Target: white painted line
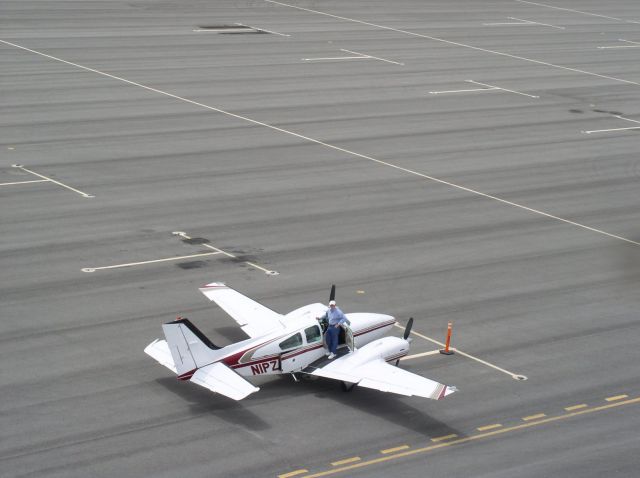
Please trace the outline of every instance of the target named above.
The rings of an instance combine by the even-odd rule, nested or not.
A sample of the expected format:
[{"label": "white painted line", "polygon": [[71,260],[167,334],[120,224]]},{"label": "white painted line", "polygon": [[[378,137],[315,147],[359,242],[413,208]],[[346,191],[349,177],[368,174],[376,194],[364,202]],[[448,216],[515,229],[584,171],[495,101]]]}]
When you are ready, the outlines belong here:
[{"label": "white painted line", "polygon": [[70,190],[82,196],[87,198],[91,198],[95,197],[67,185],[53,179],[40,174],[28,169],[21,165],[15,164],[11,166],[17,168],[18,168],[24,171],[32,174],[43,179],[44,180],[49,181],[62,187]]},{"label": "white painted line", "polygon": [[505,25],[526,26],[546,26],[559,29],[565,29],[565,27],[556,26],[554,25],[548,24],[512,17],[508,17],[508,19],[517,20],[517,22],[511,22],[489,23],[483,23],[484,26],[501,26]]},{"label": "white painted line", "polygon": [[331,61],[340,60],[361,59],[369,59],[368,57],[364,56],[345,56],[343,57],[331,57],[309,58],[303,58],[302,61]]},{"label": "white painted line", "polygon": [[636,21],[622,19],[614,17],[587,12],[554,6],[525,0],[513,0],[517,2],[528,4],[545,7],[553,9],[560,10],[592,16],[610,19],[623,22],[628,23],[640,24],[640,22]]},{"label": "white painted line", "polygon": [[[415,335],[433,343],[442,347],[445,347],[444,343],[442,343],[425,335],[419,333],[412,330],[411,333]],[[403,330],[407,327],[396,322],[394,325],[398,328]]]},{"label": "white painted line", "polygon": [[455,90],[435,91],[428,92],[431,94],[440,94],[457,93],[468,92],[487,91],[491,91],[500,90],[533,98],[539,98],[539,96],[532,95],[500,87],[479,82],[472,80],[465,80],[466,82],[478,85],[483,86],[483,88],[468,89]]},{"label": "white painted line", "polygon": [[553,25],[551,24],[546,24],[529,20],[512,17],[508,17],[509,19],[516,20],[520,21],[526,24],[545,26],[558,29],[565,29],[565,27]]},{"label": "white painted line", "polygon": [[604,129],[598,130],[582,131],[582,133],[587,134],[600,133],[609,132],[624,131],[640,129],[640,127],[625,127],[627,128],[622,128]]},{"label": "white painted line", "polygon": [[500,88],[494,87],[490,88],[482,88],[468,89],[456,90],[434,91],[430,91],[429,94],[450,94],[454,93],[473,92],[481,91],[500,90]]},{"label": "white painted line", "polygon": [[340,51],[351,53],[358,56],[327,57],[315,58],[303,58],[302,61],[326,61],[345,60],[368,59],[373,59],[394,64],[403,66],[404,63],[397,62],[382,58],[381,58],[366,54],[345,49],[341,49]]},{"label": "white painted line", "polygon": [[47,179],[42,179],[38,180],[21,181],[17,182],[1,183],[0,182],[0,186],[16,185],[34,183],[49,182],[49,180]]},{"label": "white painted line", "polygon": [[341,49],[341,51],[342,51],[359,55],[365,56],[368,58],[379,60],[381,61],[390,63],[403,66],[405,64],[404,63],[392,61],[390,60],[381,58],[366,54],[348,50],[346,49]]},{"label": "white painted line", "polygon": [[290,37],[290,35],[268,30],[262,28],[254,27],[256,26],[245,25],[241,23],[236,23],[236,25],[242,26],[254,29],[254,30],[266,32],[268,33],[286,37]]},{"label": "white painted line", "polygon": [[[268,275],[279,275],[279,272],[267,269],[260,266],[254,263],[248,261],[244,261],[244,263],[250,266],[260,270],[264,272]],[[231,258],[237,259],[237,256],[218,248],[209,244],[203,243],[201,246],[211,249],[219,253],[223,254]],[[193,239],[184,232],[180,231],[174,231],[173,234],[184,238],[188,240]]]},{"label": "white painted line", "polygon": [[[587,134],[607,132],[611,132],[631,130],[640,129],[640,127],[627,127],[623,128],[618,128],[606,129],[586,131],[582,131],[582,133]],[[640,121],[628,118],[618,115],[611,115],[614,117],[623,120],[635,123],[640,123]]]},{"label": "white painted line", "polygon": [[194,29],[191,31],[196,32],[200,32],[220,34],[245,33],[243,32],[250,33],[255,33],[249,31],[245,28],[227,28],[223,30],[219,29]]},{"label": "white painted line", "polygon": [[[495,201],[558,221],[629,243],[640,246],[639,242],[579,223],[510,201],[432,176],[406,168],[337,146],[310,137],[244,116],[233,113],[154,88],[103,72],[42,53],[1,39],[0,42],[35,54],[104,76],[169,97],[235,118],[253,124],[262,126],[327,148],[360,158],[412,175]],[[626,80],[619,80],[629,83],[640,85],[640,83],[631,82]],[[264,0],[274,3],[280,3],[272,0]]]},{"label": "white painted line", "polygon": [[[232,254],[217,248],[209,244],[204,243],[202,244],[198,244],[200,245],[208,248],[225,255],[228,257],[233,258],[237,258],[236,256]],[[184,232],[180,231],[175,231],[171,234],[178,236],[185,238],[184,239],[190,240],[193,239]]]},{"label": "white painted line", "polygon": [[461,351],[456,348],[450,347],[450,350],[452,350],[456,353],[478,362],[496,370],[504,373],[511,376],[513,379],[522,381],[527,380],[527,377],[523,375],[513,373],[505,369],[499,367],[495,365],[483,360]]},{"label": "white painted line", "polygon": [[258,269],[264,272],[268,275],[278,275],[280,274],[276,271],[266,269],[254,263],[247,261],[245,261],[245,264]]},{"label": "white painted line", "polygon": [[486,84],[472,80],[464,80],[467,81],[467,82],[487,87],[496,88],[500,89],[500,90],[529,97],[534,98],[539,98],[539,96],[532,95],[520,92],[514,90],[510,90],[505,88],[499,87],[492,85]]},{"label": "white painted line", "polygon": [[636,123],[640,123],[640,121],[639,120],[635,120],[621,116],[622,115],[613,115],[614,117],[627,121]]},{"label": "white painted line", "polygon": [[632,48],[640,48],[640,45],[623,45],[619,46],[599,46],[596,48],[601,49],[613,49]]},{"label": "white painted line", "polygon": [[209,253],[203,253],[191,255],[174,257],[154,260],[143,261],[116,265],[99,267],[87,268],[82,269],[83,272],[94,272],[98,270],[113,269],[118,268],[131,267],[141,265],[178,260],[198,257],[214,255],[219,254],[218,252],[213,252]]},{"label": "white painted line", "polygon": [[640,48],[640,42],[636,42],[623,39],[619,39],[618,41],[628,43],[631,45],[606,46],[599,46],[596,48],[601,49],[609,49],[630,48]]},{"label": "white painted line", "polygon": [[[546,62],[494,50],[485,49],[471,45],[435,37],[395,28],[331,14],[320,11],[309,9],[272,0],[263,0],[266,2],[300,10],[327,16],[338,19],[370,26],[422,38],[471,49],[501,56],[520,60],[550,67],[597,77],[607,79],[618,82],[640,86],[640,82],[632,81],[607,75],[603,75],[587,71]],[[640,22],[631,22],[635,24]]]},{"label": "white painted line", "polygon": [[484,23],[481,25],[486,26],[498,26],[513,25],[524,26],[531,25],[531,23],[515,22],[498,22],[494,23]]},{"label": "white painted line", "polygon": [[410,355],[404,356],[399,359],[400,361],[411,360],[417,358],[433,355],[440,354],[439,349],[431,351]]},{"label": "white painted line", "polygon": [[[450,350],[454,351],[455,353],[466,357],[477,362],[501,372],[506,374],[517,380],[525,380],[528,378],[524,376],[516,374],[488,362],[466,353],[461,351],[456,348],[450,347]],[[440,342],[425,335],[419,333],[412,330],[411,333],[412,334],[431,342],[440,346],[444,348],[445,344]],[[396,322],[395,326],[403,330],[405,329],[405,327]],[[432,354],[429,351],[428,354]]]}]

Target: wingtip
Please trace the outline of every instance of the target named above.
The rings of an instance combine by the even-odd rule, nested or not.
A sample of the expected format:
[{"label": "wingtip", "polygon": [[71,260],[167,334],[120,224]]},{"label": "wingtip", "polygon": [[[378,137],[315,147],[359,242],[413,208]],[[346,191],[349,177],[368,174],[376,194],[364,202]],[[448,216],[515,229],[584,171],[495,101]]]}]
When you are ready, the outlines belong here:
[{"label": "wingtip", "polygon": [[458,391],[458,389],[454,386],[445,386],[440,395],[438,398],[438,400],[445,398],[445,397],[454,393]]},{"label": "wingtip", "polygon": [[201,289],[215,288],[218,287],[226,287],[226,284],[223,282],[212,282],[202,286]]}]

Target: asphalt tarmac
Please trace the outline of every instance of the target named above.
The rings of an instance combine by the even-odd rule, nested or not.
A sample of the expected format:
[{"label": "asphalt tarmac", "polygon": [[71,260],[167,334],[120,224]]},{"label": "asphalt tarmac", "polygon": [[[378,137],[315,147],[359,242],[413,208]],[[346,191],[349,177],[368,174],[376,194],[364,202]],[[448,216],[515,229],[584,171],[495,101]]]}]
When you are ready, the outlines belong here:
[{"label": "asphalt tarmac", "polygon": [[[0,0],[0,366],[0,468],[6,477],[292,477],[315,476],[508,478],[637,476],[640,465],[640,89],[640,5],[636,0],[338,1],[64,1]],[[161,332],[161,323],[186,315],[219,346],[245,338],[235,322],[198,292],[198,286],[220,280],[281,313],[328,298],[330,285],[337,284],[337,301],[345,312],[367,311],[393,314],[401,325],[415,317],[412,355],[438,350],[452,321],[454,355],[428,354],[402,361],[402,367],[460,389],[442,401],[401,397],[361,388],[346,394],[329,379],[294,382],[291,377],[257,378],[261,391],[238,403],[176,378],[142,352]]]}]

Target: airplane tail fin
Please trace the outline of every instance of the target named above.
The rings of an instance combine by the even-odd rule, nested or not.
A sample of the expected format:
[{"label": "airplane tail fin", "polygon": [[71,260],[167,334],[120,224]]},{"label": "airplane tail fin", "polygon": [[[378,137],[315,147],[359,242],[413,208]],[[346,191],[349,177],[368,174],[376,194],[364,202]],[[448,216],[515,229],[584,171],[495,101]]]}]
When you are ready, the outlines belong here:
[{"label": "airplane tail fin", "polygon": [[178,378],[185,380],[191,378],[197,369],[214,362],[219,354],[216,352],[221,348],[216,346],[198,329],[186,318],[178,318],[177,320],[163,324],[162,326],[164,333],[175,367]]}]

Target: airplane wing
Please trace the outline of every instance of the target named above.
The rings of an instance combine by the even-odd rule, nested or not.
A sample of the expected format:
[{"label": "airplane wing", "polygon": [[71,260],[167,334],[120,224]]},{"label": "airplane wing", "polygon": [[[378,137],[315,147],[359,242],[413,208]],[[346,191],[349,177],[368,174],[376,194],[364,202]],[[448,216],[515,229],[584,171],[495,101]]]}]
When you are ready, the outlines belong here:
[{"label": "airplane wing", "polygon": [[278,313],[247,297],[222,283],[210,283],[199,289],[206,297],[213,301],[232,317],[241,327],[243,331],[252,338],[263,335],[279,328],[284,328],[283,320],[283,315]]},{"label": "airplane wing", "polygon": [[310,374],[356,384],[365,387],[407,396],[418,396],[438,400],[456,391],[455,387],[451,387],[434,381],[389,364],[381,358],[375,358],[370,361],[363,363],[357,352],[352,353],[336,359],[324,366],[315,370]]},{"label": "airplane wing", "polygon": [[226,396],[235,400],[240,400],[260,389],[255,387],[235,372],[222,363],[217,362],[198,369],[189,380],[212,391]]}]

